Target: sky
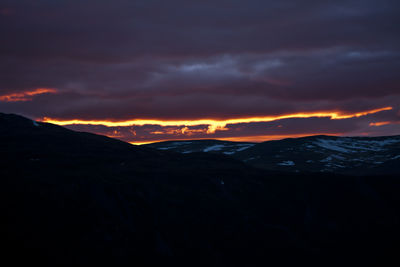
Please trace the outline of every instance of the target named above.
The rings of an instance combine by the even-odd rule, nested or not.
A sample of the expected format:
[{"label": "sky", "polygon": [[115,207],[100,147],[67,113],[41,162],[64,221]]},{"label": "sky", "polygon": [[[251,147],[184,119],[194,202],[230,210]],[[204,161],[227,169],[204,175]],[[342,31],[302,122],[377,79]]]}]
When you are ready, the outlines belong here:
[{"label": "sky", "polygon": [[375,136],[400,134],[400,0],[337,0],[333,1],[289,0],[203,0],[199,1],[183,0],[112,0],[0,0],[0,112],[21,114],[35,120],[55,123],[76,130],[101,134],[138,144],[163,140],[216,139],[239,141],[260,141],[319,134],[350,136]]}]

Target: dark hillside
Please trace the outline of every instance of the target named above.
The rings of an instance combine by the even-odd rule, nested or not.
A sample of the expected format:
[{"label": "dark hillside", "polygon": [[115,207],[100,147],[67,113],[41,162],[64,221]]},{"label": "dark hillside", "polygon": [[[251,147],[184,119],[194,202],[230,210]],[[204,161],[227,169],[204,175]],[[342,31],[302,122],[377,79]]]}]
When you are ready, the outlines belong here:
[{"label": "dark hillside", "polygon": [[1,233],[5,258],[15,263],[56,266],[252,266],[308,264],[321,266],[345,264],[370,265],[385,265],[383,260],[398,263],[400,213],[399,178],[391,176],[372,176],[356,177],[331,174],[289,173],[256,169],[225,155],[202,153],[181,154],[135,146],[102,136],[75,132],[54,125],[38,123],[19,116],[0,114],[0,204],[2,215]]}]

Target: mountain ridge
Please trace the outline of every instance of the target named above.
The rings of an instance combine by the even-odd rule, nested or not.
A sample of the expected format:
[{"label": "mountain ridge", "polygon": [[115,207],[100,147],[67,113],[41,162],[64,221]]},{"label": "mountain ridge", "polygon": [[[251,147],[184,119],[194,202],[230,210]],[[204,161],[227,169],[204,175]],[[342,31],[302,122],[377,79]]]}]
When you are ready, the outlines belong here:
[{"label": "mountain ridge", "polygon": [[[259,168],[273,170],[292,171],[334,172],[348,174],[363,173],[379,173],[380,165],[388,163],[390,166],[390,161],[398,161],[400,158],[400,135],[372,137],[343,137],[324,135],[315,135],[297,138],[287,138],[280,140],[275,140],[258,143],[240,142],[235,142],[216,140],[196,140],[174,141],[155,143],[144,145],[148,147],[188,154],[195,152],[205,152],[229,155],[250,165]],[[400,168],[389,168],[394,173],[400,173]]]},{"label": "mountain ridge", "polygon": [[369,265],[391,260],[398,263],[398,254],[400,215],[399,179],[394,175],[361,176],[357,177],[330,173],[295,173],[267,170],[253,167],[228,155],[211,153],[192,153],[184,154],[135,146],[105,137],[71,131],[62,127],[34,122],[28,119],[0,114],[0,209],[2,213],[1,242],[5,260],[23,264],[39,263],[43,266],[215,266],[264,266],[269,264],[282,266],[306,263],[310,266],[336,266],[345,262]]}]

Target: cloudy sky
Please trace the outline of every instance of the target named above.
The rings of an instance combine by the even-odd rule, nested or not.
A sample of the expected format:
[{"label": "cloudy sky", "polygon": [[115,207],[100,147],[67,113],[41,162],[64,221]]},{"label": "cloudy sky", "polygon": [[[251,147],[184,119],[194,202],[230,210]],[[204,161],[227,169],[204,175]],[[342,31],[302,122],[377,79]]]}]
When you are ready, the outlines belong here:
[{"label": "cloudy sky", "polygon": [[289,0],[198,0],[140,0],[0,0],[0,112],[20,114],[38,120],[53,122],[77,130],[99,133],[136,143],[162,140],[211,138],[260,141],[295,136],[318,134],[353,135],[391,135],[400,133],[400,0],[337,0],[333,1]]}]

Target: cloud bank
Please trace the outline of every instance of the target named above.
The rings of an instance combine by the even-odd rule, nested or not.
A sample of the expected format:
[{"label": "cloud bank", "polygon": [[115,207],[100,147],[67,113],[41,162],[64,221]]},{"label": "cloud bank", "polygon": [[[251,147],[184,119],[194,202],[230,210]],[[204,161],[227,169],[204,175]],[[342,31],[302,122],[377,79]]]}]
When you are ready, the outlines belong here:
[{"label": "cloud bank", "polygon": [[[283,118],[278,122],[282,127],[273,126],[275,122],[258,122],[230,124],[213,132],[207,132],[209,125],[176,126],[159,124],[124,126],[76,125],[70,127],[114,136],[132,142],[184,138],[232,138],[282,136],[321,133],[348,135],[354,134],[377,135],[400,134],[400,105],[400,29],[400,2],[392,0],[308,1],[264,1],[258,0],[230,1],[154,1],[102,0],[58,1],[0,0],[0,60],[0,111],[25,115],[35,119],[51,118],[58,121],[78,120],[85,121],[112,121],[145,120],[169,121],[226,120],[260,117],[277,117],[289,114],[331,112],[351,114],[388,107],[393,109],[362,117],[333,120],[326,118]],[[57,91],[19,98],[26,101],[6,101],[5,96],[22,96],[39,88],[50,88]]]}]

